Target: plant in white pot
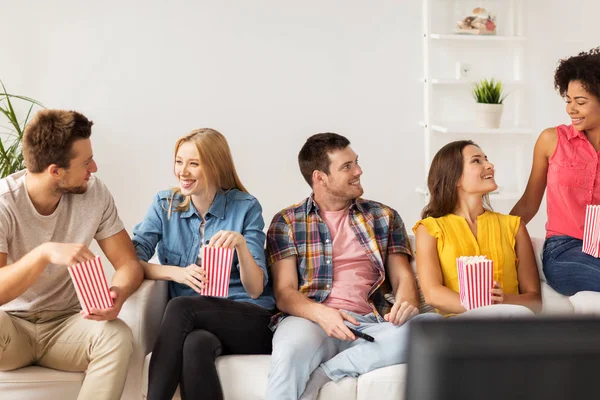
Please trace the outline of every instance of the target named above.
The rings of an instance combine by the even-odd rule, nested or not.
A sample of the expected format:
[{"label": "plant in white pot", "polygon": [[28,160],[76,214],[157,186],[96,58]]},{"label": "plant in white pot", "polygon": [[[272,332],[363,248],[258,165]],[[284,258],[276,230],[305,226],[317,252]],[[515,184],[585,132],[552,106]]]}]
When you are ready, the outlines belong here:
[{"label": "plant in white pot", "polygon": [[507,95],[503,91],[503,87],[501,81],[496,81],[493,77],[491,80],[483,79],[474,85],[472,93],[477,102],[476,107],[477,125],[482,128],[499,128],[503,109],[503,102]]},{"label": "plant in white pot", "polygon": [[[0,80],[0,178],[3,178],[24,168],[24,164],[21,143],[24,129],[35,106],[43,107],[43,105],[35,100],[24,96],[9,94]],[[19,104],[13,104],[12,99],[16,99]],[[23,118],[21,116],[20,110],[23,110]]]}]

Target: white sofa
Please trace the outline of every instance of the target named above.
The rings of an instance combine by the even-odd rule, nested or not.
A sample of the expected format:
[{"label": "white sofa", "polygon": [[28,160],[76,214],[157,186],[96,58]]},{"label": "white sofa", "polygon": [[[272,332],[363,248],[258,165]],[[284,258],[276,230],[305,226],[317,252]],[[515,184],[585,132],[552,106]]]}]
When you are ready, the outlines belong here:
[{"label": "white sofa", "polygon": [[[145,280],[140,287],[125,303],[119,317],[130,326],[133,332],[134,347],[122,400],[141,400],[141,393],[143,364],[145,356],[152,350],[166,304],[167,296],[161,297],[156,296],[163,292],[164,282]],[[85,373],[64,372],[36,366],[31,366],[12,371],[0,372],[0,400],[76,400]]]},{"label": "white sofa", "polygon": [[[380,399],[404,399],[406,365],[402,364],[378,369],[357,378],[346,378],[337,383],[330,382],[324,386],[319,395],[320,400],[332,399],[357,400]],[[217,367],[226,400],[258,400],[264,398],[270,356],[261,355],[259,356],[228,356],[220,357],[217,361]],[[533,238],[533,244],[541,280],[542,280],[543,314],[560,315],[574,314],[574,306],[570,299],[580,297],[577,306],[580,312],[595,313],[600,314],[600,293],[585,292],[577,294],[571,298],[559,294],[550,287],[545,281],[542,269],[541,257],[544,239]],[[147,355],[144,365],[144,379],[142,387],[143,395],[145,400],[147,391],[147,371],[151,355]],[[414,237],[410,235],[412,249],[414,249]],[[179,390],[173,398],[179,400]],[[413,259],[413,270],[415,264]]]},{"label": "white sofa", "polygon": [[[147,387],[147,371],[152,347],[156,338],[167,300],[167,282],[145,281],[140,288],[125,304],[120,317],[132,328],[135,344],[126,386],[122,399],[129,400],[146,399]],[[84,374],[63,372],[33,366],[9,372],[0,372],[0,400],[29,400],[46,399],[69,400],[76,399]],[[327,383],[320,392],[319,399],[365,400],[374,398],[387,399],[404,399],[406,365],[395,365],[370,372],[357,378],[346,378],[337,383]],[[264,398],[270,355],[258,356],[222,356],[216,362],[226,400],[249,400]],[[534,247],[542,280],[543,314],[563,314],[584,313],[600,315],[600,293],[583,292],[569,298],[558,294],[548,286],[541,270],[541,252],[543,239],[533,239]],[[175,399],[180,399],[177,392]]]}]

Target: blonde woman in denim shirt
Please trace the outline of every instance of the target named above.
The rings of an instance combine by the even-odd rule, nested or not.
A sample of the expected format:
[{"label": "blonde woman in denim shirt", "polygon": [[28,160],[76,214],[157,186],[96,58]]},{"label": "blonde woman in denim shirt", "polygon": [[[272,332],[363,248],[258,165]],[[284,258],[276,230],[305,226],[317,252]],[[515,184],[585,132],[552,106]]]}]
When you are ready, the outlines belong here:
[{"label": "blonde woman in denim shirt", "polygon": [[[169,301],[150,363],[148,400],[172,399],[179,383],[182,399],[223,399],[222,391],[214,362],[217,356],[228,354],[270,354],[272,335],[268,325],[275,305],[271,290],[267,285],[268,279],[264,251],[265,238],[262,209],[257,199],[249,194],[240,181],[235,169],[229,147],[224,136],[213,129],[198,129],[179,139],[175,147],[174,171],[179,183],[179,188],[162,191],[155,196],[144,220],[134,228],[134,242],[137,254],[143,265],[146,279],[169,280]],[[201,258],[203,246],[235,248],[228,298],[200,296],[206,277]],[[157,247],[160,264],[149,263]]]}]

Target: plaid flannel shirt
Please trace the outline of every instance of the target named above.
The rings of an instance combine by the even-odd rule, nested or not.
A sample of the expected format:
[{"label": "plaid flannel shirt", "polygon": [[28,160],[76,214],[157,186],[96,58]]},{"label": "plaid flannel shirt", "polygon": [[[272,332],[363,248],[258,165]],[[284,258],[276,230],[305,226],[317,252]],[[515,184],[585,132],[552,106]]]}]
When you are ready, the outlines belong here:
[{"label": "plaid flannel shirt", "polygon": [[[270,265],[290,256],[297,256],[299,291],[316,302],[323,302],[329,294],[333,285],[332,242],[328,227],[318,214],[318,207],[312,195],[301,203],[287,208],[275,215],[267,233],[267,252]],[[367,255],[379,272],[379,276],[369,292],[368,301],[376,314],[384,315],[390,311],[392,305],[384,298],[385,294],[391,292],[385,269],[387,254],[403,253],[413,257],[404,224],[398,213],[393,209],[380,203],[359,198],[351,203],[349,212],[350,224]],[[274,316],[271,326],[274,328],[283,315],[281,313]]]}]

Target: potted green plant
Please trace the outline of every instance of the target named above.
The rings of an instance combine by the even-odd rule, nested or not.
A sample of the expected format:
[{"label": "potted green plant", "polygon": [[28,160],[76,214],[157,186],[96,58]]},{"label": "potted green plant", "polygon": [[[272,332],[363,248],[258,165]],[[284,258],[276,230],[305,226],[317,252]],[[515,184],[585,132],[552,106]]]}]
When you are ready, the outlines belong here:
[{"label": "potted green plant", "polygon": [[[24,96],[9,94],[1,80],[0,85],[2,89],[0,93],[0,112],[8,122],[0,121],[0,178],[3,178],[24,168],[24,164],[21,143],[24,129],[28,121],[34,106],[44,107],[43,105],[35,100]],[[23,117],[19,117],[21,109],[26,110]],[[13,104],[13,99],[17,99],[19,104]]]},{"label": "potted green plant", "polygon": [[478,125],[483,128],[499,128],[503,109],[503,102],[507,95],[503,91],[503,86],[501,81],[498,81],[493,78],[491,79],[482,79],[474,85],[472,92],[477,104],[476,114]]}]

